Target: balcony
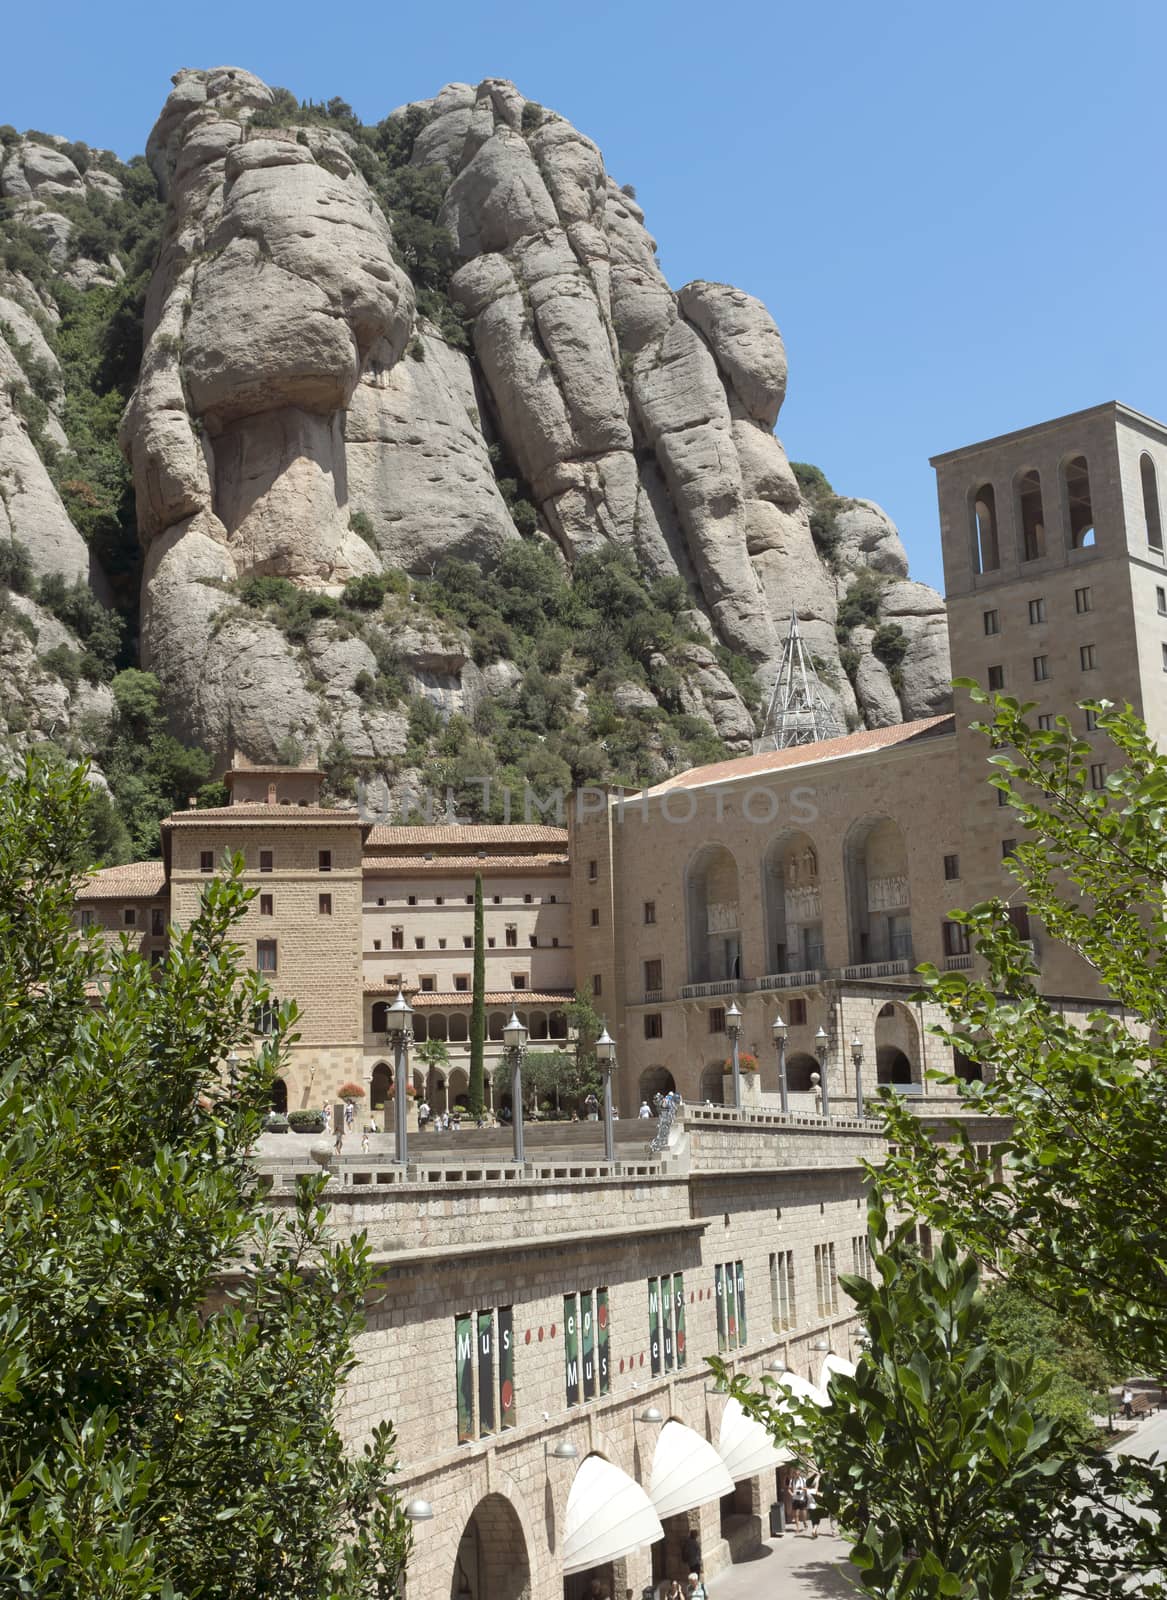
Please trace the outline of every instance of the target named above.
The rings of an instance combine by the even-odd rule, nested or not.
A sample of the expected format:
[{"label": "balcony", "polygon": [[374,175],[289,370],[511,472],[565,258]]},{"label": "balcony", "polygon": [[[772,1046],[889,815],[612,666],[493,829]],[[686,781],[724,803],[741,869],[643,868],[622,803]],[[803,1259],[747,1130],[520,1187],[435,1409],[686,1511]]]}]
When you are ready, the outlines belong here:
[{"label": "balcony", "polygon": [[817,968],[800,971],[765,975],[758,979],[756,985],[757,989],[762,991],[783,990],[813,987],[821,983],[821,971]]},{"label": "balcony", "polygon": [[967,971],[972,969],[973,958],[971,953],[950,954],[945,957],[944,966],[946,971]]},{"label": "balcony", "polygon": [[735,978],[726,978],[706,982],[683,985],[680,991],[681,998],[685,1000],[734,995],[742,992],[748,986],[744,980]]},{"label": "balcony", "polygon": [[645,989],[642,1003],[647,1004],[658,1004],[662,1003],[664,996],[664,991],[660,988],[653,989]]},{"label": "balcony", "polygon": [[881,979],[906,975],[912,971],[912,962],[909,957],[900,958],[849,965],[840,969],[840,977],[845,980],[866,980]]}]

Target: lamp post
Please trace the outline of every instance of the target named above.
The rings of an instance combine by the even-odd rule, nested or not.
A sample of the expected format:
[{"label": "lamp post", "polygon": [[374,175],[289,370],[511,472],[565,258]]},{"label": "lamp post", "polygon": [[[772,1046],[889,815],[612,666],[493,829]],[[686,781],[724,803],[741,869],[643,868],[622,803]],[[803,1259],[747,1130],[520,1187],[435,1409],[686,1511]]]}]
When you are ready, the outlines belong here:
[{"label": "lamp post", "polygon": [[830,1120],[830,1102],[828,1082],[827,1061],[828,1037],[824,1028],[820,1026],[815,1037],[815,1051],[820,1067],[820,1071],[822,1102],[822,1114],[825,1119]]},{"label": "lamp post", "polygon": [[740,1040],[742,1020],[742,1013],[735,1000],[726,1011],[726,1027],[731,1039],[732,1050],[733,1098],[735,1111],[742,1112],[742,1095],[740,1065]]},{"label": "lamp post", "polygon": [[612,1072],[615,1065],[616,1047],[605,1026],[595,1045],[595,1052],[603,1073],[603,1112],[605,1160],[610,1163],[615,1162],[612,1086]]},{"label": "lamp post", "polygon": [[865,1115],[864,1096],[862,1078],[863,1047],[859,1036],[854,1034],[851,1041],[851,1053],[855,1076],[855,1094],[856,1114],[859,1119],[863,1119]]},{"label": "lamp post", "polygon": [[395,1163],[403,1167],[407,1166],[408,1154],[407,1087],[407,1058],[408,1046],[412,1039],[411,1025],[413,1012],[400,989],[398,995],[388,1010],[386,1026],[394,1045]]},{"label": "lamp post", "polygon": [[787,1026],[781,1014],[777,1014],[772,1025],[772,1034],[778,1054],[778,1061],[780,1104],[782,1113],[789,1113],[789,1101],[786,1065],[786,1050]]},{"label": "lamp post", "polygon": [[528,1028],[517,1018],[517,1012],[513,1010],[511,1018],[504,1028],[504,1044],[512,1062],[512,1111],[513,1157],[516,1164],[522,1165],[525,1159],[523,1115],[523,1105],[522,1064],[528,1037]]}]

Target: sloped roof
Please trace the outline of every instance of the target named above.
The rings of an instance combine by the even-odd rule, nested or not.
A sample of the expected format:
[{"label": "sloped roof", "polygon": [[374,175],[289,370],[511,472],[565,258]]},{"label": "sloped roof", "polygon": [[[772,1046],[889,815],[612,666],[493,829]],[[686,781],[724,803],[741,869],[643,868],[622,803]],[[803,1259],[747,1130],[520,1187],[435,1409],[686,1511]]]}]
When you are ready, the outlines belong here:
[{"label": "sloped roof", "polygon": [[331,808],[293,804],[272,804],[265,802],[246,802],[227,806],[202,809],[192,808],[172,813],[162,823],[163,828],[184,825],[205,825],[209,823],[259,823],[275,825],[296,825],[327,823],[363,826],[361,817],[355,809]]},{"label": "sloped roof", "polygon": [[567,854],[550,854],[542,851],[520,856],[458,856],[436,855],[431,859],[419,855],[400,856],[396,855],[364,856],[361,866],[366,874],[408,874],[427,873],[445,875],[464,873],[470,874],[509,871],[568,870],[569,861]]},{"label": "sloped roof", "polygon": [[[485,992],[484,1005],[496,1007],[506,1005],[538,1005],[562,1007],[573,999],[573,990],[543,990],[524,989],[518,990]],[[472,991],[419,991],[406,984],[405,991],[413,1008],[464,1006],[470,1007],[473,999]],[[397,981],[367,979],[364,984],[364,994],[396,996],[399,986]]]},{"label": "sloped roof", "polygon": [[100,870],[83,880],[77,895],[78,900],[155,898],[163,892],[166,882],[164,864],[159,860],[125,864]]},{"label": "sloped roof", "polygon": [[458,850],[494,845],[545,844],[567,846],[567,829],[554,825],[524,824],[454,824],[425,826],[380,824],[373,826],[368,836],[367,846],[372,849],[384,849],[396,847],[451,848]]}]

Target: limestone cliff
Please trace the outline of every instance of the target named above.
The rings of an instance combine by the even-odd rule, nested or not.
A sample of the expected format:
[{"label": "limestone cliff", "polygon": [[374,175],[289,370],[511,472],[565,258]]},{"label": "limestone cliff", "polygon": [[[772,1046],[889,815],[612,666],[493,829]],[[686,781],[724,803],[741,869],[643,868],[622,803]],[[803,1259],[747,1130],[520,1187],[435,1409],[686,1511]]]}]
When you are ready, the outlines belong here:
[{"label": "limestone cliff", "polygon": [[[490,740],[484,701],[516,705],[538,674],[575,697],[551,727],[555,758],[582,765],[581,739],[611,749],[611,720],[639,719],[639,778],[699,754],[698,723],[736,751],[750,746],[758,696],[772,681],[788,616],[795,611],[845,722],[877,724],[935,712],[948,697],[946,629],[940,597],[910,580],[899,533],[875,504],[836,498],[822,475],[793,470],[774,431],[788,380],[782,338],[763,304],[742,290],[702,280],[671,290],[631,188],[616,184],[591,140],[504,81],[452,85],[363,129],[340,102],[306,108],[239,68],[179,72],[145,151],[165,207],[161,242],[143,301],[141,366],[121,422],[120,443],[131,466],[142,550],[140,660],[165,683],[175,729],[224,758],[232,744],[269,760],[293,744],[331,744],[392,776],[418,760],[427,735],[409,697],[467,717]],[[104,600],[109,596],[26,427],[5,398],[19,384],[0,344],[0,480],[8,534],[26,544],[38,569],[87,575]],[[62,149],[10,139],[0,181],[5,203],[81,291],[115,278],[122,264],[69,251],[78,190],[120,181],[111,171],[80,171]],[[570,607],[558,590],[526,625],[514,594],[496,616],[481,593],[464,616],[448,601],[470,568],[520,590],[552,563],[567,579],[587,573],[601,617],[613,603],[595,573],[614,557],[657,622],[638,632],[628,616],[603,662],[571,638]],[[0,283],[11,365],[55,312],[44,290],[24,292],[11,275]]]}]

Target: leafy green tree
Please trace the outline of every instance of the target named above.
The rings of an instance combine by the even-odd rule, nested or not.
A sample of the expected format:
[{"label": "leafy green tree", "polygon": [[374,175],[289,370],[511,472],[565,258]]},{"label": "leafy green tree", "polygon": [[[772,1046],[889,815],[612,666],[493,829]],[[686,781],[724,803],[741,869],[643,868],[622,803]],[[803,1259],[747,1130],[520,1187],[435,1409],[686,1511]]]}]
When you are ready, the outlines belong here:
[{"label": "leafy green tree", "polygon": [[775,1439],[821,1472],[819,1500],[850,1540],[861,1589],[876,1600],[1006,1600],[1009,1596],[1118,1598],[1135,1575],[1153,1573],[1164,1556],[1157,1528],[1129,1510],[1128,1498],[1167,1508],[1167,1488],[1157,1464],[1084,1455],[1075,1431],[1055,1416],[1040,1414],[1051,1378],[1037,1373],[1032,1355],[1014,1359],[993,1342],[975,1258],[961,1255],[954,1237],[945,1235],[931,1261],[918,1255],[911,1220],[892,1230],[878,1195],[869,1210],[869,1242],[875,1281],[849,1276],[839,1280],[856,1304],[869,1341],[852,1376],[832,1376],[827,1407],[793,1398],[766,1378],[759,1389],[744,1375],[733,1380],[720,1359],[709,1360],[719,1379]]},{"label": "leafy green tree", "polygon": [[484,1108],[484,1069],[486,1024],[485,1001],[485,952],[483,887],[481,874],[476,874],[474,885],[474,948],[472,982],[472,1005],[470,1021],[470,1058],[468,1108],[472,1116],[480,1116]]},{"label": "leafy green tree", "polygon": [[398,1592],[408,1547],[407,1526],[391,1495],[392,1429],[381,1424],[355,1459],[346,1454],[333,1420],[339,1388],[350,1371],[370,1269],[365,1239],[331,1243],[316,1184],[305,1185],[291,1216],[265,1206],[249,1157],[296,1017],[292,1006],[281,1007],[276,1033],[256,1042],[251,1020],[269,995],[256,973],[243,974],[233,931],[248,899],[239,862],[205,887],[201,911],[155,968],[130,949],[74,932],[75,851],[91,802],[84,771],[32,757],[0,787],[0,1483],[0,1562],[5,1591],[50,1600],[255,1600],[380,1600]]}]

